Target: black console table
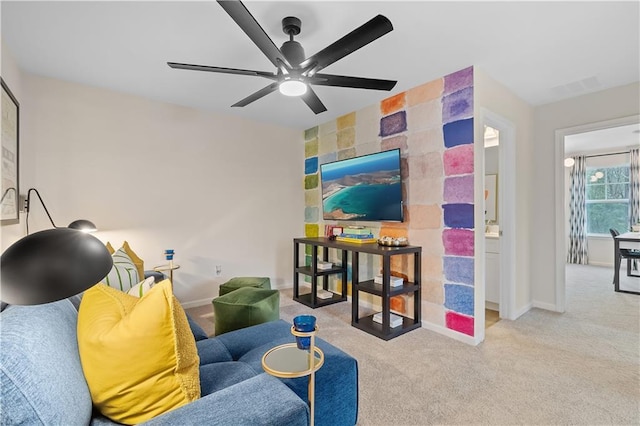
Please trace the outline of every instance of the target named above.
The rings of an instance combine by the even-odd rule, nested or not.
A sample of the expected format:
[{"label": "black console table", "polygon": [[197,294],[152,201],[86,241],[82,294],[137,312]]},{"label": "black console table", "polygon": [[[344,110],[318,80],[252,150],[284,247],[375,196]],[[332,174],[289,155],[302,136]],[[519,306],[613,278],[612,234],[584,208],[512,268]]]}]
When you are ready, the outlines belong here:
[{"label": "black console table", "polygon": [[[352,326],[358,328],[384,340],[388,340],[419,327],[421,323],[421,247],[417,246],[393,247],[382,246],[375,243],[362,244],[341,242],[322,237],[316,238],[294,238],[294,300],[313,308],[346,300],[347,262],[347,251],[352,252]],[[402,286],[390,287],[390,267],[391,257],[396,255],[410,255],[414,257],[413,282],[404,282]],[[365,253],[382,256],[382,284],[375,283],[373,278],[369,280],[359,282],[359,253]],[[413,318],[404,317],[401,325],[394,327],[390,327],[390,298],[401,294],[413,294]],[[382,323],[378,323],[373,320],[374,313],[360,318],[359,307],[359,291],[382,297]],[[341,294],[336,294],[330,299],[321,300],[317,298],[316,289],[318,277],[323,277],[323,289],[328,290],[327,276],[332,274],[342,274],[342,285]],[[323,247],[323,260],[328,260],[328,250],[332,248],[340,251],[342,259],[341,265],[328,270],[317,270],[318,252],[318,247]],[[299,266],[300,245],[311,245],[312,261],[310,266]],[[300,295],[299,290],[299,274],[310,275],[312,280],[311,293]]]}]

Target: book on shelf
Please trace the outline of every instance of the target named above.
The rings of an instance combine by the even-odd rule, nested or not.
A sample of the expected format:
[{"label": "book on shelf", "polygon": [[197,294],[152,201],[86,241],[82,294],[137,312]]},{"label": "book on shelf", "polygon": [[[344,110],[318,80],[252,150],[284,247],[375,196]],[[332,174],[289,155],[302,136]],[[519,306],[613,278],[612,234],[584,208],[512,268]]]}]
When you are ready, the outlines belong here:
[{"label": "book on shelf", "polygon": [[[403,285],[404,281],[402,277],[400,277],[390,276],[390,287],[398,287]],[[374,283],[379,284],[383,284],[383,279],[382,275],[377,275],[374,279]]]},{"label": "book on shelf", "polygon": [[374,238],[373,234],[369,233],[370,234],[352,234],[343,232],[344,233],[340,234],[340,237],[350,238],[369,239]]},{"label": "book on shelf", "polygon": [[330,299],[333,297],[333,293],[329,291],[322,289],[317,289],[317,293],[316,294],[318,299],[324,299],[322,300]]},{"label": "book on shelf", "polygon": [[342,232],[346,234],[357,235],[368,235],[372,233],[370,228],[360,227],[345,227],[347,228],[343,228]]},{"label": "book on shelf", "polygon": [[333,264],[330,262],[318,260],[317,265],[317,269],[320,270],[328,270],[332,268]]},{"label": "book on shelf", "polygon": [[[394,328],[402,325],[403,323],[403,317],[392,313],[390,313],[390,327]],[[382,324],[383,319],[382,318],[382,312],[379,312],[373,316],[373,321],[377,323]]]},{"label": "book on shelf", "polygon": [[370,243],[377,243],[377,239],[375,238],[357,238],[343,237],[341,236],[336,238],[337,241],[353,243],[361,244]]}]

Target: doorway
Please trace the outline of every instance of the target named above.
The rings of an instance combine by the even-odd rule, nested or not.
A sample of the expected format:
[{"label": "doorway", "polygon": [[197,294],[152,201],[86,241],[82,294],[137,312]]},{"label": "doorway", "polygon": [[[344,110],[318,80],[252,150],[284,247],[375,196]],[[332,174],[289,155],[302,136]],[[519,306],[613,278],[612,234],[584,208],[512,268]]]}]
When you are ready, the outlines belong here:
[{"label": "doorway", "polygon": [[[488,146],[496,143],[495,158],[485,149],[482,167],[484,176],[493,176],[486,180],[489,187],[495,186],[496,203],[490,202],[496,213],[487,218],[486,225],[484,258],[485,262],[485,278],[488,273],[497,275],[498,281],[494,287],[495,291],[492,295],[485,280],[485,304],[487,296],[494,299],[492,307],[498,310],[499,319],[515,319],[515,297],[516,293],[515,264],[516,260],[515,251],[516,244],[515,239],[515,187],[516,176],[515,169],[515,125],[503,117],[483,108],[482,115],[482,124],[487,128],[491,128],[497,137],[497,141],[489,141]],[[491,319],[485,317],[485,326]],[[495,268],[495,272],[490,271],[491,268]]]},{"label": "doorway", "polygon": [[[555,160],[556,166],[555,181],[556,203],[556,257],[555,261],[556,305],[556,312],[566,312],[566,263],[569,213],[567,205],[568,194],[566,174],[565,158],[573,154],[590,154],[594,157],[604,154],[617,152],[638,144],[638,134],[633,132],[638,129],[640,122],[640,115],[636,115],[617,119],[582,125],[570,128],[556,130],[556,143]],[[632,137],[621,141],[621,136],[613,136],[614,132],[623,130],[627,137]],[[612,255],[612,250],[604,253]],[[605,240],[610,243],[609,236]],[[620,141],[613,144],[612,140]],[[609,263],[608,259],[601,262]]]}]

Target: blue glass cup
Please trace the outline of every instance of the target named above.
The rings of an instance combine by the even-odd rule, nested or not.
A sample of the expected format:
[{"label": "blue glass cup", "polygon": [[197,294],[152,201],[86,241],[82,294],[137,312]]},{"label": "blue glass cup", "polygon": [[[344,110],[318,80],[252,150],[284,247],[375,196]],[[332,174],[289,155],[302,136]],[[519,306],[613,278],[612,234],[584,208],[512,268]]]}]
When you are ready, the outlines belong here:
[{"label": "blue glass cup", "polygon": [[[315,331],[316,317],[309,315],[300,315],[293,318],[294,329],[299,332],[310,332]],[[302,337],[296,336],[297,347],[302,350],[309,350],[311,337]]]},{"label": "blue glass cup", "polygon": [[166,258],[166,260],[173,260],[174,252],[174,250],[172,249],[168,249],[164,251]]}]

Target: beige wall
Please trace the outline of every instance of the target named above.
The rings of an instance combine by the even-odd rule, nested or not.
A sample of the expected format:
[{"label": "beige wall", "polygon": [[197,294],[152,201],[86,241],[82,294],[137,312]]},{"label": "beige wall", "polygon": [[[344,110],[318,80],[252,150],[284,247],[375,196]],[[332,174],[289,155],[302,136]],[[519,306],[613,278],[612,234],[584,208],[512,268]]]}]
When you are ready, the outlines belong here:
[{"label": "beige wall", "polygon": [[557,214],[563,214],[563,206],[556,206],[555,185],[556,168],[561,167],[557,162],[555,156],[556,147],[555,132],[562,129],[640,114],[640,83],[634,83],[554,103],[536,107],[534,118],[534,147],[532,159],[536,180],[530,189],[534,202],[531,207],[531,270],[532,296],[535,305],[552,309],[557,305],[555,276],[556,270],[555,222]]},{"label": "beige wall", "polygon": [[[34,175],[29,184],[38,188],[58,226],[65,226],[74,219],[86,218],[95,222],[100,230],[95,236],[117,248],[126,240],[145,262],[146,269],[165,263],[163,250],[176,250],[175,260],[182,268],[175,273],[175,293],[184,304],[208,303],[217,293],[217,286],[232,276],[269,276],[275,286],[290,285],[292,274],[292,238],[303,233],[301,214],[303,210],[302,167],[296,167],[304,150],[299,131],[144,99],[111,91],[22,73],[24,128],[22,144],[33,144],[34,150],[21,158],[21,164],[34,167]],[[31,232],[48,227],[41,206],[33,206],[30,222]],[[215,277],[215,265],[223,266],[222,276]]]},{"label": "beige wall", "polygon": [[530,257],[530,244],[531,230],[529,226],[533,201],[530,188],[534,181],[534,169],[531,163],[531,159],[533,148],[532,134],[533,130],[533,109],[504,86],[496,81],[480,68],[476,67],[475,82],[475,106],[479,120],[475,124],[477,137],[481,137],[483,131],[482,126],[483,108],[502,117],[512,123],[515,127],[515,192],[516,196],[515,205],[515,237],[516,241],[515,254],[515,309],[511,316],[518,316],[530,308],[531,304]]}]

